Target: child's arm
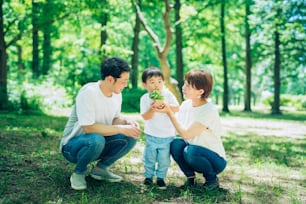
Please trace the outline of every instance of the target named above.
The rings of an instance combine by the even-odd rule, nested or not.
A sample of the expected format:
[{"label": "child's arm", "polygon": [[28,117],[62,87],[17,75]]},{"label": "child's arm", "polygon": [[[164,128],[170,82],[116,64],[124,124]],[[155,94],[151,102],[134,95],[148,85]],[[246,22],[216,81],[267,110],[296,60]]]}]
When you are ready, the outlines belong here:
[{"label": "child's arm", "polygon": [[146,112],[142,114],[141,115],[144,120],[148,120],[152,118],[155,112],[155,109],[151,106],[153,105],[151,105],[147,112]]}]

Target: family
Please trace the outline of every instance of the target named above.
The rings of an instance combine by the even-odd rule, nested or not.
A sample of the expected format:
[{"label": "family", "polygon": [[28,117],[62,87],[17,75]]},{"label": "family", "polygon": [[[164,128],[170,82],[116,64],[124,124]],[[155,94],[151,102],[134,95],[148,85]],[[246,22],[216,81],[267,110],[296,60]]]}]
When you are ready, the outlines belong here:
[{"label": "family", "polygon": [[[164,76],[158,68],[151,67],[145,70],[142,75],[142,83],[147,92],[140,99],[140,113],[144,121],[144,131],[146,142],[143,158],[144,170],[144,180],[142,185],[147,186],[155,185],[160,189],[167,189],[165,180],[170,163],[172,157],[186,177],[186,181],[182,188],[192,188],[195,184],[196,173],[202,174],[205,179],[203,186],[207,190],[219,188],[219,183],[217,175],[225,169],[227,163],[224,149],[221,139],[221,124],[217,108],[208,100],[213,86],[213,78],[209,71],[200,69],[192,70],[186,74],[182,90],[185,101],[180,105],[173,94],[164,87]],[[111,172],[109,168],[112,164],[125,155],[135,146],[137,139],[142,133],[139,124],[135,121],[127,120],[121,117],[122,91],[128,84],[131,69],[126,61],[116,56],[103,61],[100,68],[101,80],[85,84],[78,93],[70,116],[65,128],[60,144],[60,149],[63,155],[68,161],[77,164],[70,178],[71,188],[75,190],[83,190],[87,188],[86,175],[88,164],[97,161],[95,167],[91,170],[90,175],[93,179],[111,182],[119,182],[124,178]],[[160,92],[163,98],[163,103],[158,103],[149,96],[154,91]]]}]

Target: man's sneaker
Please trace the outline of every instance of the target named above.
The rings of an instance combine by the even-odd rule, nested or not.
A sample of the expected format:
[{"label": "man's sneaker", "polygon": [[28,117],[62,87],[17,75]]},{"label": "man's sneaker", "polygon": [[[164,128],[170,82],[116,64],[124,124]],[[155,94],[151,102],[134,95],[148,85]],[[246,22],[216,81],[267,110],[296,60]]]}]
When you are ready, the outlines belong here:
[{"label": "man's sneaker", "polygon": [[167,188],[165,183],[163,179],[158,178],[156,183],[158,188],[158,189],[165,190]]},{"label": "man's sneaker", "polygon": [[195,185],[195,178],[193,177],[189,177],[191,178],[187,178],[186,182],[181,186],[179,187],[182,189],[186,189],[190,188]]},{"label": "man's sneaker", "polygon": [[219,184],[218,177],[216,180],[212,181],[206,181],[203,185],[203,187],[207,190],[213,190],[219,188]]},{"label": "man's sneaker", "polygon": [[122,177],[118,175],[114,174],[109,171],[107,170],[109,169],[104,169],[96,167],[96,168],[93,169],[90,174],[91,177],[97,180],[103,180],[111,182],[120,182],[122,179]]},{"label": "man's sneaker", "polygon": [[153,184],[153,182],[151,178],[145,178],[145,179],[142,184],[146,186],[154,185]]},{"label": "man's sneaker", "polygon": [[72,189],[77,190],[83,190],[87,188],[86,179],[85,181],[85,176],[86,175],[82,174],[73,173],[70,178],[71,185]]}]

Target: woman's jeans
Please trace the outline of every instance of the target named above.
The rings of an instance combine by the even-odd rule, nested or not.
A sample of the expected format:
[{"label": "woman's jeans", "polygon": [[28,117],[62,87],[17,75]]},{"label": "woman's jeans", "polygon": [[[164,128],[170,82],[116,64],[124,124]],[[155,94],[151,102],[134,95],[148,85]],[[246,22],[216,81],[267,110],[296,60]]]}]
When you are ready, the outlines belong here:
[{"label": "woman's jeans", "polygon": [[212,182],[217,180],[217,174],[221,173],[225,169],[226,165],[226,160],[213,151],[210,150],[204,147],[193,145],[188,144],[187,142],[180,138],[175,138],[172,142],[170,146],[170,151],[173,158],[179,166],[181,170],[182,170],[186,177],[194,177],[196,172],[202,173],[207,182]]},{"label": "woman's jeans", "polygon": [[64,157],[69,161],[76,164],[75,172],[79,174],[84,174],[87,169],[87,165],[92,162],[98,160],[97,166],[101,168],[105,168],[111,165],[126,154],[133,148],[136,143],[136,139],[120,134],[105,137],[99,134],[93,133],[89,134],[84,134],[75,137],[70,140],[67,144],[63,146],[62,151]]},{"label": "woman's jeans", "polygon": [[[156,177],[159,178],[164,179],[166,176],[168,169],[170,165],[170,144],[173,139],[173,137],[161,138],[148,135],[146,135],[146,143],[143,160],[144,165],[145,169],[144,174],[145,178],[153,178],[156,172]],[[157,163],[157,167],[156,169],[156,165]]]}]

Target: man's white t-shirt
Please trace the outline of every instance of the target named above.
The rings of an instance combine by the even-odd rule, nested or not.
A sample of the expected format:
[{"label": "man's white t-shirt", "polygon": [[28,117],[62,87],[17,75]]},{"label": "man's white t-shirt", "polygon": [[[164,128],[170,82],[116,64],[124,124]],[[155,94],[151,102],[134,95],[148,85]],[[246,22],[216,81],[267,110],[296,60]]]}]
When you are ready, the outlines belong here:
[{"label": "man's white t-shirt", "polygon": [[[144,125],[144,133],[152,136],[159,137],[173,137],[176,135],[176,131],[172,123],[167,115],[168,114],[163,113],[155,112],[152,118],[148,120],[145,120]],[[140,102],[140,114],[143,114],[149,110],[153,101],[149,96],[148,92],[141,97]],[[164,101],[169,104],[177,105],[178,106],[179,104],[177,100],[173,94],[167,89],[163,87],[163,91],[161,93],[164,97]]]},{"label": "man's white t-shirt", "polygon": [[120,116],[122,100],[122,95],[113,93],[111,97],[106,97],[101,90],[99,86],[100,81],[88,83],[82,87],[77,96],[75,104],[73,108],[69,119],[64,130],[64,133],[60,144],[60,148],[68,142],[72,138],[79,135],[84,133],[82,127],[88,125],[92,125],[96,123],[107,125],[111,125],[114,118],[118,117]]},{"label": "man's white t-shirt", "polygon": [[192,100],[186,100],[181,104],[180,109],[177,115],[178,120],[180,121],[184,128],[188,128],[193,122],[198,122],[208,127],[208,131],[206,130],[199,135],[193,138],[186,140],[189,144],[201,146],[209,149],[217,153],[225,159],[225,152],[224,147],[221,140],[222,128],[220,119],[219,114],[217,108],[213,104],[209,102],[201,106],[197,107],[192,107]]}]

